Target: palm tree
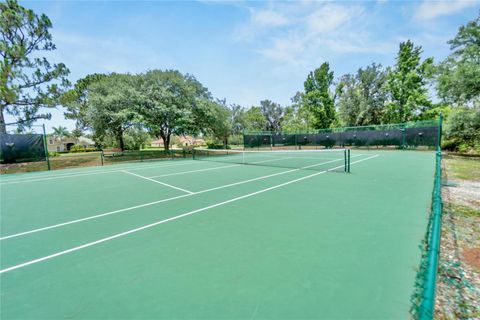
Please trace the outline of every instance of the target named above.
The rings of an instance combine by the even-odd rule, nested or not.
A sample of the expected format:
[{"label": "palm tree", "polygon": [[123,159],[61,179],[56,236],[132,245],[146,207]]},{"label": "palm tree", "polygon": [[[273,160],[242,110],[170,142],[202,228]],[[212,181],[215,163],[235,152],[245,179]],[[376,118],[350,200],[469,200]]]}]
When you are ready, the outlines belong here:
[{"label": "palm tree", "polygon": [[54,136],[59,137],[61,139],[65,137],[68,137],[70,134],[67,128],[65,127],[59,126],[56,128],[57,127],[52,127],[52,128],[54,132]]}]

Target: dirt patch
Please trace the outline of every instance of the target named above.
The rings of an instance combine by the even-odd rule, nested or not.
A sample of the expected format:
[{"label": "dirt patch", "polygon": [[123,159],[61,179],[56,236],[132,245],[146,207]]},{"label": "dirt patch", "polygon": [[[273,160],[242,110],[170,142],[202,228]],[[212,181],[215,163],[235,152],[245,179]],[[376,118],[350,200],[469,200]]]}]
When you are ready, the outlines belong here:
[{"label": "dirt patch", "polygon": [[44,160],[43,162],[29,162],[21,163],[5,164],[1,164],[0,167],[0,174],[14,173],[23,172],[28,172],[43,171],[47,170],[47,164]]},{"label": "dirt patch", "polygon": [[451,180],[449,180],[444,187],[443,192],[444,198],[446,194],[449,197],[448,202],[470,207],[473,209],[480,210],[480,181]]},{"label": "dirt patch", "polygon": [[[473,173],[479,165],[476,161],[453,158],[443,162],[443,182],[442,195],[444,205],[442,223],[442,234],[436,296],[435,319],[480,319],[480,182]],[[470,177],[471,181],[464,178]]]},{"label": "dirt patch", "polygon": [[480,272],[480,248],[469,248],[463,250],[462,255],[464,258],[465,262],[471,266],[475,269]]}]

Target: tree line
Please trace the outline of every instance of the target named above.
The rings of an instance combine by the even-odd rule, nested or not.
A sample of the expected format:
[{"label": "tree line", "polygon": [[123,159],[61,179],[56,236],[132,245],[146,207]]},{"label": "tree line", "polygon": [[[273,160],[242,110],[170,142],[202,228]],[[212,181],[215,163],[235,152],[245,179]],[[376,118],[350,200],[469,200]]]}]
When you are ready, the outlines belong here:
[{"label": "tree line", "polygon": [[241,134],[244,130],[257,131],[298,131],[345,126],[360,126],[434,119],[442,112],[446,118],[444,147],[459,151],[480,150],[480,16],[460,27],[455,37],[448,42],[451,52],[446,59],[437,63],[430,57],[422,58],[422,48],[409,40],[400,43],[394,65],[385,67],[377,63],[360,68],[354,73],[336,77],[328,62],[309,72],[303,84],[303,90],[293,96],[289,105],[283,106],[266,98],[259,105],[246,107],[220,99],[215,99],[206,87],[192,75],[173,70],[152,70],[137,74],[91,74],[71,85],[67,79],[69,69],[63,63],[51,64],[46,58],[39,58],[41,51],[50,51],[55,49],[50,32],[52,25],[49,19],[19,5],[16,0],[8,0],[0,4],[0,27],[3,35],[0,41],[1,68],[0,77],[0,133],[6,133],[4,116],[7,112],[18,120],[21,130],[40,118],[48,118],[49,114],[40,111],[60,105],[66,108],[65,117],[76,121],[75,136],[88,131],[99,145],[115,143],[118,148],[125,148],[125,135],[132,136],[149,135],[163,140],[167,150],[172,136],[185,134],[213,136],[227,146],[229,136]]}]

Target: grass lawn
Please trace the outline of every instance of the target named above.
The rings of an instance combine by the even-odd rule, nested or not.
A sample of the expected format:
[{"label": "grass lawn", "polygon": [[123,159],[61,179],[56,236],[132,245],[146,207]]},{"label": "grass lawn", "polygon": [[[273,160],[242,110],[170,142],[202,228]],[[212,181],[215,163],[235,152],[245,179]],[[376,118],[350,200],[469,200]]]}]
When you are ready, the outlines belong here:
[{"label": "grass lawn", "polygon": [[466,180],[480,180],[480,158],[467,157],[453,156],[448,156],[443,160],[450,178]]}]

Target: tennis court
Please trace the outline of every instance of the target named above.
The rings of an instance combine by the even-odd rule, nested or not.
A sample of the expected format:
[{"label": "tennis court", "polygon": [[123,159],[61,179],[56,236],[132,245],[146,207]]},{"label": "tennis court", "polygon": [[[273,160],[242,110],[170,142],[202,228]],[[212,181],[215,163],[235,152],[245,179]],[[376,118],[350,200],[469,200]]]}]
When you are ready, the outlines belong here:
[{"label": "tennis court", "polygon": [[435,153],[418,151],[350,150],[351,173],[345,173],[344,150],[337,152],[286,153],[281,160],[274,153],[250,159],[245,154],[218,161],[223,156],[123,164],[100,167],[0,176],[1,200],[1,318],[51,318],[90,319],[94,318],[233,319],[293,319],[322,318],[409,319],[416,288],[416,278],[422,254],[421,245],[427,231],[435,168]]}]

